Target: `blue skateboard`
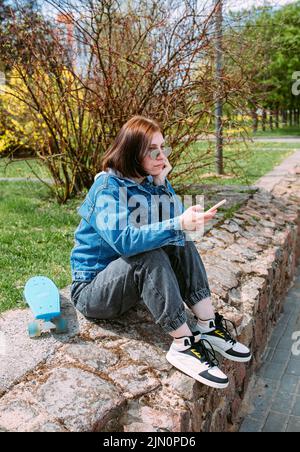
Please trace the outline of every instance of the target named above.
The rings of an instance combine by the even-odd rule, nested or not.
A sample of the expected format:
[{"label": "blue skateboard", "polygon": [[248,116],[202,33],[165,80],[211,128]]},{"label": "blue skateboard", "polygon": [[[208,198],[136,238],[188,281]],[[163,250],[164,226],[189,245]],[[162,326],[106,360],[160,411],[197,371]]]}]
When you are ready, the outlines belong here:
[{"label": "blue skateboard", "polygon": [[60,302],[60,295],[58,289],[52,280],[44,276],[36,276],[29,279],[26,284],[24,290],[24,297],[35,317],[36,321],[28,324],[28,333],[31,338],[38,337],[43,333],[53,330],[60,335],[67,332],[67,321],[61,317]]}]

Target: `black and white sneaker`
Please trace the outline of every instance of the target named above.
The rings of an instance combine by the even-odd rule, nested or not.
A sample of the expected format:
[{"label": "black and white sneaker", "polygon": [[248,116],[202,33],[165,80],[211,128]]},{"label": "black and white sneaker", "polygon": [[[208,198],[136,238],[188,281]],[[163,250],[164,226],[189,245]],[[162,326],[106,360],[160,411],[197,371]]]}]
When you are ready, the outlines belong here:
[{"label": "black and white sneaker", "polygon": [[201,338],[209,341],[213,349],[218,352],[227,359],[237,362],[249,362],[252,356],[249,349],[244,345],[236,341],[229,332],[228,326],[228,322],[232,323],[236,333],[235,325],[230,321],[226,319],[218,313],[215,314],[215,319],[210,319],[206,321],[206,325],[201,326],[198,322],[195,327],[193,333],[195,337],[201,332]]},{"label": "black and white sneaker", "polygon": [[166,358],[173,366],[198,381],[210,387],[222,389],[227,387],[229,383],[227,376],[218,368],[218,362],[214,353],[213,349],[209,350],[206,346],[207,341],[202,340],[200,334],[194,334],[194,336],[187,336],[176,339],[174,339],[168,352]]}]

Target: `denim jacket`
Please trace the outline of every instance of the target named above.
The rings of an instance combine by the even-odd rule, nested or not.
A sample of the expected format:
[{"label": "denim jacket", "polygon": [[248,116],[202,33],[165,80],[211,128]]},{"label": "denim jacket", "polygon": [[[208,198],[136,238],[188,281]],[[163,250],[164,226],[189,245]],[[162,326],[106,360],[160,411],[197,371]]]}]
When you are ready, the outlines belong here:
[{"label": "denim jacket", "polygon": [[123,176],[118,172],[110,169],[96,175],[95,180],[84,200],[77,210],[82,219],[74,234],[75,244],[70,256],[72,282],[78,281],[85,282],[90,281],[111,262],[121,256],[130,256],[170,244],[184,247],[186,235],[180,228],[179,217],[184,211],[184,207],[167,178],[164,185],[153,185],[153,178],[149,175],[141,184]]}]

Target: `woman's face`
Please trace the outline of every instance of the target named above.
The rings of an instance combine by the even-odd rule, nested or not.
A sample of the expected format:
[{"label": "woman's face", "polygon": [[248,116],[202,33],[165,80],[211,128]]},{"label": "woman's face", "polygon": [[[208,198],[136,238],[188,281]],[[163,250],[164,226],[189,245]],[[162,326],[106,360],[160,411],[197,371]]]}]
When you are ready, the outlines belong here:
[{"label": "woman's face", "polygon": [[164,148],[164,140],[163,135],[159,132],[155,132],[152,139],[149,151],[160,149],[160,153],[155,161],[152,159],[149,153],[142,161],[142,166],[145,171],[150,175],[155,176],[159,175],[164,167],[166,160],[166,158],[162,152]]}]

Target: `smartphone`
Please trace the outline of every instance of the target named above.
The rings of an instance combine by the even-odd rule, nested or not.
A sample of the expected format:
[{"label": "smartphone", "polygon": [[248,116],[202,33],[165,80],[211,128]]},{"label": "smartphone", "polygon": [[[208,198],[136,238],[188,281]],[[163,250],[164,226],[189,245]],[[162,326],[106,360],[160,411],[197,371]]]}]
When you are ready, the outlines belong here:
[{"label": "smartphone", "polygon": [[216,209],[227,202],[227,200],[225,199],[221,201],[215,205],[207,211],[205,212],[207,213],[215,209]]}]

